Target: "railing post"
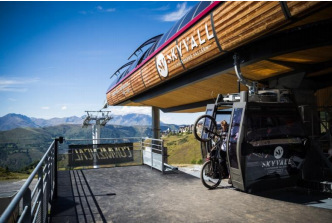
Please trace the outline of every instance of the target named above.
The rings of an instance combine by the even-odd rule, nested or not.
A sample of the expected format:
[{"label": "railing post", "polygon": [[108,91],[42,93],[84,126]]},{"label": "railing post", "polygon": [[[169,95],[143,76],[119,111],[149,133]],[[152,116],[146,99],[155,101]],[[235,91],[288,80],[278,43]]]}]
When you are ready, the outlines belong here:
[{"label": "railing post", "polygon": [[58,176],[57,169],[57,161],[58,147],[58,143],[59,139],[57,138],[55,139],[54,148],[54,172],[55,170],[54,175],[54,188],[53,199],[57,199],[58,193],[58,179],[57,174]]},{"label": "railing post", "polygon": [[[44,191],[42,192],[44,192],[43,197],[44,195],[43,199],[45,202],[43,209],[45,206],[45,211],[47,214],[48,210],[48,206],[49,198],[51,194],[50,189],[50,181],[52,181],[51,177],[50,176],[50,167],[48,159],[49,157],[46,159],[45,168],[45,172],[44,174],[45,178],[45,182],[43,187]],[[47,222],[43,220],[45,220],[43,214],[41,217],[43,222]],[[45,196],[45,200],[44,198]],[[47,216],[46,217],[47,219]]]},{"label": "railing post", "polygon": [[[44,208],[45,206],[45,210],[47,214],[48,208],[48,198],[50,195],[48,190],[49,186],[49,183],[51,179],[50,178],[49,171],[50,166],[47,164],[46,163],[45,174],[45,183],[43,185],[44,192],[43,196],[44,194],[43,200],[45,201],[45,203],[43,207]],[[41,217],[43,222],[45,222],[43,218],[44,218],[43,214]],[[44,200],[44,196],[46,199]]]},{"label": "railing post", "polygon": [[44,179],[43,181],[43,168],[40,168],[38,171],[38,181],[39,179],[38,189],[40,192],[39,201],[41,204],[41,211],[40,209],[41,213],[41,219],[43,219],[44,213],[44,198],[43,183]]},{"label": "railing post", "polygon": [[49,159],[49,165],[48,163],[49,167],[49,194],[47,198],[47,199],[50,203],[52,199],[52,193],[54,190],[53,191],[54,185],[53,186],[54,176],[54,171],[53,173],[54,165],[54,155],[50,154]]},{"label": "railing post", "polygon": [[31,218],[31,192],[30,188],[27,188],[27,189],[24,194],[23,197],[23,211],[26,208],[24,217],[22,222],[25,223],[31,223],[32,219]]},{"label": "railing post", "polygon": [[142,165],[144,165],[144,158],[143,145],[143,138],[141,138],[140,141],[140,145],[141,155]]},{"label": "railing post", "polygon": [[54,148],[54,188],[53,199],[56,199],[58,195],[58,143],[62,144],[64,140],[63,136],[55,139]]},{"label": "railing post", "polygon": [[159,142],[161,143],[161,149],[162,163],[162,173],[163,175],[165,171],[164,168],[164,156],[165,156],[164,152],[165,154],[164,150],[163,141]]},{"label": "railing post", "polygon": [[[51,168],[50,169],[51,173],[50,171],[51,187],[50,185],[51,190],[51,192],[54,187],[54,171],[55,173],[54,168],[54,150],[52,150],[50,154],[50,160],[51,158],[50,164]],[[48,199],[51,199],[51,195],[50,198]],[[54,190],[53,191],[54,193]]]},{"label": "railing post", "polygon": [[151,171],[153,168],[153,141],[151,138],[151,144],[150,142],[151,146],[150,149],[151,147]]}]

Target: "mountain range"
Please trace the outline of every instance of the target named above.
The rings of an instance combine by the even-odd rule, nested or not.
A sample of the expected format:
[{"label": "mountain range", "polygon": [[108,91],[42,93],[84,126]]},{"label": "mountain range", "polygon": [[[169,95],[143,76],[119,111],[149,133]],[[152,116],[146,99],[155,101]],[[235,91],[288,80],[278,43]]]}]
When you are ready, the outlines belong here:
[{"label": "mountain range", "polygon": [[[42,157],[54,138],[61,136],[65,137],[66,140],[71,139],[91,139],[92,135],[92,128],[82,128],[82,124],[85,116],[81,117],[71,116],[73,117],[45,119],[32,118],[19,114],[11,113],[0,118],[0,167],[7,168],[12,171],[21,171],[28,166],[37,161]],[[125,115],[114,115],[112,120],[101,130],[101,138],[118,138],[141,137],[152,137],[151,116],[140,114],[129,114]],[[180,126],[161,123],[161,130],[163,131],[169,128],[172,130],[178,130]]]},{"label": "mountain range", "polygon": [[[68,117],[62,118],[57,118],[45,119],[29,117],[21,114],[10,113],[0,118],[0,131],[5,131],[17,128],[37,128],[67,124],[71,124],[82,125],[83,121],[86,116],[79,117],[75,116]],[[108,123],[108,125],[135,126],[151,126],[152,122],[152,119],[150,115],[132,113],[131,114],[121,115],[112,115],[112,119]],[[169,125],[160,121],[160,126]]]}]

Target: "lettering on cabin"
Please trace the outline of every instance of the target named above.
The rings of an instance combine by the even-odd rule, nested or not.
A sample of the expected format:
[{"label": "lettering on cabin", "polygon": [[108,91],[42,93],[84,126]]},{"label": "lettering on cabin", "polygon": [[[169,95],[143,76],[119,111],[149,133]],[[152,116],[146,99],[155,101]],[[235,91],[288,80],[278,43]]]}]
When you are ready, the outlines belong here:
[{"label": "lettering on cabin", "polygon": [[292,164],[291,160],[289,159],[281,159],[277,160],[270,160],[262,162],[262,166],[263,168],[266,167],[274,167],[287,166],[288,164]]},{"label": "lettering on cabin", "polygon": [[279,175],[283,175],[288,174],[287,167],[290,166],[288,165],[293,166],[292,160],[290,159],[275,159],[277,160],[272,160],[262,161],[261,163],[261,167],[266,171],[264,172],[268,175],[275,175],[275,174]]}]

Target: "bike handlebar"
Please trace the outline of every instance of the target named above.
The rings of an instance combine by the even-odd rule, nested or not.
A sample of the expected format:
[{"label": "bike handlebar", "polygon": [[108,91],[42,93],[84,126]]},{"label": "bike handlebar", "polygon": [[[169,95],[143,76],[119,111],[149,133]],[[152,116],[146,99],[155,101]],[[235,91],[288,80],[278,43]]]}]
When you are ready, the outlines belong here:
[{"label": "bike handlebar", "polygon": [[206,127],[203,127],[204,132],[207,133],[205,132],[211,133],[215,136],[222,137],[222,135],[220,135],[210,130]]}]

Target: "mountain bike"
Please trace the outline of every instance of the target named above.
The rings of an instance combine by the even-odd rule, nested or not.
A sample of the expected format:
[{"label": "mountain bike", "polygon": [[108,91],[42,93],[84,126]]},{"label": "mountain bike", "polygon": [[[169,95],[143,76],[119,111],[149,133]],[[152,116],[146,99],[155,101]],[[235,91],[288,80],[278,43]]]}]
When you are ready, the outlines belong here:
[{"label": "mountain bike", "polygon": [[220,183],[222,179],[228,178],[228,170],[226,162],[226,153],[221,150],[222,145],[223,141],[222,136],[218,134],[216,121],[212,116],[208,115],[201,115],[196,121],[194,127],[194,134],[196,139],[202,142],[206,143],[210,141],[212,147],[208,152],[206,159],[206,161],[203,165],[201,171],[201,180],[204,186],[210,189],[215,189]]}]

